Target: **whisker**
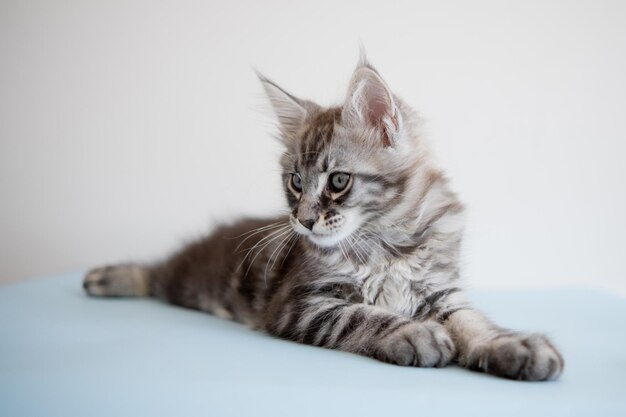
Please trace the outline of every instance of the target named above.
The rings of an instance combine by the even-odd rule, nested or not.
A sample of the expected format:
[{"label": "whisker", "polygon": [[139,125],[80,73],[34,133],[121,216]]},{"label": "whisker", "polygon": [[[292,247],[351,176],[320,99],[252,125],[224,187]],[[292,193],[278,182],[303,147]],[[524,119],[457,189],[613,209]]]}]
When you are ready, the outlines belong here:
[{"label": "whisker", "polygon": [[225,239],[235,239],[239,238],[256,231],[260,231],[280,225],[286,223],[284,222],[276,222],[271,224],[247,231],[239,235],[232,237],[225,237]]},{"label": "whisker", "polygon": [[[267,261],[264,272],[264,281],[267,285],[267,278],[268,266],[271,272],[277,259],[280,254],[280,252],[284,249],[283,244],[289,241],[289,240],[295,232],[292,230],[285,238],[284,237],[271,254]],[[272,257],[274,257],[274,261],[272,262]],[[272,263],[270,267],[270,262]]]},{"label": "whisker", "polygon": [[247,240],[256,235],[263,232],[272,230],[272,231],[289,225],[290,224],[283,222],[274,225],[268,226],[260,230],[258,229],[254,229],[256,230],[249,232],[252,234],[250,234],[241,241],[235,248],[233,252],[237,253],[238,250]]},{"label": "whisker", "polygon": [[358,252],[363,260],[364,260],[363,264],[367,264],[367,262],[368,255],[365,251],[362,246],[363,242],[363,240],[358,234],[355,238],[354,245],[355,243],[355,248]]},{"label": "whisker", "polygon": [[[263,242],[276,233],[287,229],[291,227],[288,225],[283,225],[282,227],[278,228],[276,228],[273,230],[266,236],[261,239],[254,245],[250,248],[245,248],[237,252],[234,252],[236,254],[253,249],[254,247]],[[235,249],[235,251],[245,242],[245,239],[243,243],[242,241]]]},{"label": "whisker", "polygon": [[374,250],[367,239],[366,238],[363,233],[359,233],[358,238],[359,236],[359,244],[362,244],[366,246],[369,251],[369,253],[366,253],[366,258],[371,255],[374,251]]},{"label": "whisker", "polygon": [[362,263],[360,264],[364,264],[366,263],[364,259],[363,259],[358,251],[358,250],[354,244],[354,238],[351,236],[350,235],[346,242],[348,243],[358,259]]},{"label": "whisker", "polygon": [[[395,245],[394,245],[389,242],[383,237],[381,233],[378,233],[374,230],[368,230],[367,232],[386,245],[389,249],[390,250],[398,256],[401,256],[401,253],[396,249]],[[369,224],[376,227],[377,225],[367,222],[362,222],[365,224]],[[381,249],[385,250],[382,246],[378,246],[382,248]],[[398,228],[398,226],[394,225],[394,227]]]},{"label": "whisker", "polygon": [[[382,251],[387,252],[389,252],[389,250],[393,251],[397,256],[401,256],[401,253],[397,251],[397,249],[392,245],[386,241],[380,235],[373,232],[368,232],[371,236],[375,238],[368,241],[379,247]],[[385,244],[386,248],[381,245],[381,242]]]},{"label": "whisker", "polygon": [[288,250],[286,255],[284,256],[282,261],[281,264],[281,268],[289,255],[291,251],[297,242],[299,238],[299,234],[298,233],[294,233],[294,235]]},{"label": "whisker", "polygon": [[[285,227],[278,230],[275,230],[260,240],[254,245],[250,248],[246,249],[246,253],[236,270],[238,271],[239,269],[254,250],[255,249],[260,246],[264,245],[264,242],[268,240],[269,238],[270,242],[277,233],[281,233],[287,230],[288,227]],[[241,251],[237,253],[241,253],[243,251]]]},{"label": "whisker", "polygon": [[346,260],[351,265],[353,269],[357,269],[356,268],[348,256],[346,251],[342,244],[342,242],[339,242],[339,247],[343,256]]},{"label": "whisker", "polygon": [[254,256],[251,260],[249,265],[244,275],[244,279],[248,274],[254,262],[261,252],[273,242],[284,236],[286,234],[290,232],[289,230],[286,230],[275,236],[260,247]]}]

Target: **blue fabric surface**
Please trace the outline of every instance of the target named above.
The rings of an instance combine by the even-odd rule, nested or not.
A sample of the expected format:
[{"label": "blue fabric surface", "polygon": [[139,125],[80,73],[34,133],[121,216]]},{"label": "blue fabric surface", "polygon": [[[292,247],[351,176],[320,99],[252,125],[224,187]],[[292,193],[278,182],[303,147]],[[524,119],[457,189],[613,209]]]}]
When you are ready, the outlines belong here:
[{"label": "blue fabric surface", "polygon": [[529,383],[500,379],[450,366],[444,369],[400,368],[355,355],[278,340],[235,323],[147,299],[95,299],[83,295],[79,273],[16,284],[0,288],[0,416],[248,416],[421,415],[437,410],[437,415],[477,415],[626,416],[626,300],[598,292],[583,290],[514,291],[472,291],[472,300],[503,325],[520,329],[545,331],[560,346],[566,360],[565,372],[559,382]]}]

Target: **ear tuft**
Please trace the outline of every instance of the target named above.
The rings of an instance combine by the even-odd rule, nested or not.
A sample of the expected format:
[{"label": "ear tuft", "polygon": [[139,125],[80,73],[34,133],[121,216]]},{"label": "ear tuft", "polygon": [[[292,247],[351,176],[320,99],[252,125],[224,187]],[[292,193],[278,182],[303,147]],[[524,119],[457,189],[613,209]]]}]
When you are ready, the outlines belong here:
[{"label": "ear tuft", "polygon": [[268,97],[279,122],[283,135],[290,137],[294,136],[298,132],[308,115],[308,102],[299,99],[282,89],[275,83],[257,71],[257,75],[261,82]]},{"label": "ear tuft", "polygon": [[360,68],[368,68],[374,71],[376,71],[367,58],[367,54],[364,46],[363,43],[359,43],[359,57],[357,65],[357,70]]}]

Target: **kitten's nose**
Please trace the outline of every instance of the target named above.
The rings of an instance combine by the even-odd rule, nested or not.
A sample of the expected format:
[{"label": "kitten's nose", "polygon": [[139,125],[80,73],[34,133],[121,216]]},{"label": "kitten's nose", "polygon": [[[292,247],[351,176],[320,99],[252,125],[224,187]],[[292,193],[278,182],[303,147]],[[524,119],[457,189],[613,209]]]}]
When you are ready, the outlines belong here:
[{"label": "kitten's nose", "polygon": [[315,219],[307,219],[305,220],[299,219],[299,222],[305,227],[311,231],[316,221]]}]

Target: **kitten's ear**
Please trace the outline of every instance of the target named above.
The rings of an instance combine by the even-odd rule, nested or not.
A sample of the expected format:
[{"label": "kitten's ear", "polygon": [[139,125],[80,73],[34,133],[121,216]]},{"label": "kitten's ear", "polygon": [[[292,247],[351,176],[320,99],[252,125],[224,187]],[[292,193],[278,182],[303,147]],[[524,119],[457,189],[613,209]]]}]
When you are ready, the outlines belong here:
[{"label": "kitten's ear", "polygon": [[401,130],[402,122],[400,111],[388,86],[373,67],[369,64],[363,54],[351,80],[345,105],[343,111],[343,119],[354,125],[362,124],[377,129],[380,133],[383,146],[394,146],[397,138]]},{"label": "kitten's ear", "polygon": [[272,81],[261,74],[256,72],[264,88],[280,124],[282,134],[288,137],[292,137],[298,132],[308,115],[312,103],[299,99],[288,93]]}]

